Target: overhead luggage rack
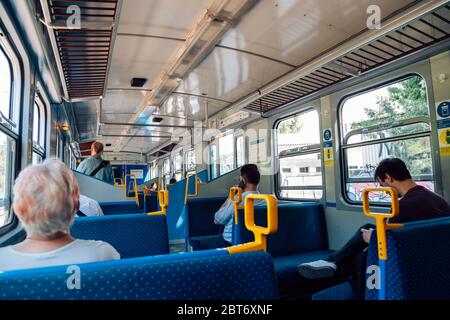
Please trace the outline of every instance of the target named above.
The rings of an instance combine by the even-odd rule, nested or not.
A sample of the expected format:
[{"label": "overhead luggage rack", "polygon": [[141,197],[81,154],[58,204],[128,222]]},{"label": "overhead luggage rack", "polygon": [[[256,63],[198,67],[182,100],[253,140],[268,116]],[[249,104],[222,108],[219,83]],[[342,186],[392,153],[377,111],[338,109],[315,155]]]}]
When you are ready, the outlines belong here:
[{"label": "overhead luggage rack", "polygon": [[337,59],[271,92],[264,95],[248,104],[245,109],[262,113],[270,111],[348,79],[362,74],[428,47],[448,40],[450,35],[450,5],[444,5],[438,9],[408,23],[402,27],[386,34],[372,42],[349,52]]},{"label": "overhead luggage rack", "polygon": [[[75,99],[79,100],[96,98],[104,95],[114,34],[114,28],[117,15],[118,0],[83,1],[79,0],[41,0],[44,15],[54,49],[65,91],[66,99],[71,100]],[[74,20],[79,13],[79,21]]]}]

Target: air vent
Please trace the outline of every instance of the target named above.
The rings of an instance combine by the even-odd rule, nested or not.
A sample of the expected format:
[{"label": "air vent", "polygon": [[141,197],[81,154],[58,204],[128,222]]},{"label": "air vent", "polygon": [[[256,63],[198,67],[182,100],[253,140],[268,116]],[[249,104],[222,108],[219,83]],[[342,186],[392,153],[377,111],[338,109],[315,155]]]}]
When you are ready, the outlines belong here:
[{"label": "air vent", "polygon": [[164,119],[161,117],[154,117],[152,120],[152,122],[154,122],[158,123],[162,121]]},{"label": "air vent", "polygon": [[132,78],[131,82],[131,86],[134,87],[143,87],[144,83],[145,84],[147,80],[146,78]]}]

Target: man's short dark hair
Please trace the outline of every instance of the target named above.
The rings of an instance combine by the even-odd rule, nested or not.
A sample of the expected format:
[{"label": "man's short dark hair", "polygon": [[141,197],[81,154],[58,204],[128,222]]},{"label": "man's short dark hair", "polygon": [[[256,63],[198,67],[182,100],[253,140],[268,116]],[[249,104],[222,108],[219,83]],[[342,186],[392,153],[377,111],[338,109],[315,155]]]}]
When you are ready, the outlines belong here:
[{"label": "man's short dark hair", "polygon": [[381,161],[377,167],[375,171],[375,179],[378,178],[382,180],[386,180],[386,174],[388,174],[394,179],[399,181],[403,181],[408,179],[412,179],[409,171],[405,163],[401,159],[395,158],[388,158]]},{"label": "man's short dark hair", "polygon": [[247,164],[243,166],[242,166],[240,171],[241,175],[247,184],[248,183],[258,185],[260,181],[260,174],[258,168],[255,164]]},{"label": "man's short dark hair", "polygon": [[98,154],[102,152],[103,152],[104,147],[102,143],[97,141],[95,142],[91,145],[91,150],[95,151],[96,154]]}]

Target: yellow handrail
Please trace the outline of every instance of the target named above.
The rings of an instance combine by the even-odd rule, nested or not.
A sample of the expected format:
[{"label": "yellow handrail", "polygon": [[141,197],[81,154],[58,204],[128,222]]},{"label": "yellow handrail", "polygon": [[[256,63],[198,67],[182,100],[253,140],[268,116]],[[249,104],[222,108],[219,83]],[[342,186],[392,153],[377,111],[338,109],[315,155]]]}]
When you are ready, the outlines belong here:
[{"label": "yellow handrail", "polygon": [[147,189],[148,191],[147,186],[144,185],[143,188],[143,195],[145,200],[147,195]]},{"label": "yellow handrail", "polygon": [[[265,194],[250,194],[246,196],[244,208],[245,224],[246,228],[254,234],[254,242],[248,243],[227,248],[227,249],[230,254],[258,250],[267,250],[267,235],[277,232],[278,228],[278,215],[277,200],[273,195]],[[267,227],[263,227],[255,225],[254,218],[254,199],[266,200],[267,204]]]},{"label": "yellow handrail", "polygon": [[[198,174],[188,174],[186,177],[185,197],[184,202],[186,204],[188,200],[189,197],[196,197],[198,194],[198,186],[202,185],[206,185],[206,183],[201,183],[197,175]],[[189,181],[192,176],[196,177],[195,178],[195,180],[194,187],[195,185],[195,190],[194,194],[189,194]]]},{"label": "yellow handrail", "polygon": [[[387,253],[386,230],[400,228],[404,225],[400,224],[389,224],[387,220],[394,217],[398,216],[399,212],[399,208],[398,195],[396,189],[389,187],[380,187],[378,188],[368,188],[364,189],[362,194],[363,204],[363,211],[365,215],[374,218],[376,222],[376,227],[378,246],[378,251],[379,259],[383,260],[387,260]],[[391,196],[391,213],[379,213],[371,212],[370,209],[369,199],[368,197],[370,192],[388,192]]]},{"label": "yellow handrail", "polygon": [[[125,199],[135,199],[136,202],[139,207],[139,200],[137,184],[136,177],[134,174],[126,174],[124,178],[125,180],[125,189],[124,187],[125,195]],[[128,197],[128,190],[127,177],[133,178],[134,182],[133,188],[135,196],[133,197]]]},{"label": "yellow handrail", "polygon": [[[229,197],[230,201],[234,204],[234,223],[237,224],[238,224],[238,214],[239,204],[242,200],[242,189],[239,187],[232,187],[231,189],[230,187]],[[238,198],[236,199],[235,197],[237,194]]]},{"label": "yellow handrail", "polygon": [[158,198],[161,209],[160,211],[146,213],[149,215],[156,215],[161,214],[166,215],[166,208],[168,207],[169,203],[169,194],[167,190],[159,190],[158,193]]}]

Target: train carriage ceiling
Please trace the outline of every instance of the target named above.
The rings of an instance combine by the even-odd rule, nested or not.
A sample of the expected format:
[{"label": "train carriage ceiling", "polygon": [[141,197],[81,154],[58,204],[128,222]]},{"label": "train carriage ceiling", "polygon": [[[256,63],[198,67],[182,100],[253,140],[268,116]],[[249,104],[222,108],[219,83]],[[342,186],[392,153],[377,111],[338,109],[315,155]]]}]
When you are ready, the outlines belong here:
[{"label": "train carriage ceiling", "polygon": [[[399,58],[422,48],[449,39],[449,6],[447,1],[376,0],[228,0],[180,0],[70,1],[40,0],[54,25],[63,17],[64,8],[74,4],[83,8],[88,30],[67,32],[49,29],[54,34],[66,88],[66,97],[70,102],[75,114],[80,142],[97,139],[112,145],[106,149],[111,152],[152,153],[172,143],[170,136],[181,129],[189,129],[196,120],[204,120],[227,111],[245,110],[254,114],[263,113]],[[347,43],[366,34],[367,9],[370,4],[380,6],[382,19],[396,17],[407,11],[425,5],[430,7],[444,4],[422,17],[378,37],[371,42],[348,50],[327,63],[310,70],[304,68],[321,55],[330,56],[336,46]],[[105,51],[96,58],[89,55],[82,57],[73,51]],[[141,88],[131,87],[131,78],[146,78],[145,84]],[[97,35],[92,29],[100,26],[108,31]],[[91,78],[81,78],[82,70],[91,72]],[[164,119],[155,123],[157,117]]]}]

